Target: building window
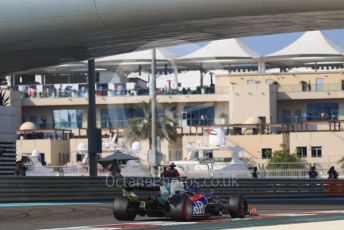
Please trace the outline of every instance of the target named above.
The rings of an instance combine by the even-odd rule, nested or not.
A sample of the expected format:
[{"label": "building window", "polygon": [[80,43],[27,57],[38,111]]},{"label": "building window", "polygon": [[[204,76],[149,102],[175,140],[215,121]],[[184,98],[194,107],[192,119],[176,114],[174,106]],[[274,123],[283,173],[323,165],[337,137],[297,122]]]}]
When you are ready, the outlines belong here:
[{"label": "building window", "polygon": [[270,148],[263,148],[262,151],[262,159],[271,159],[272,157],[272,149]]},{"label": "building window", "polygon": [[294,113],[294,118],[295,122],[297,122],[301,121],[302,117],[302,113],[301,110],[295,110]]},{"label": "building window", "polygon": [[204,159],[209,160],[213,160],[213,151],[211,150],[207,150],[203,152]]},{"label": "building window", "polygon": [[39,122],[40,128],[45,129],[43,128],[48,128],[47,121],[47,116],[41,116],[41,118]]},{"label": "building window", "polygon": [[247,84],[250,85],[252,85],[256,83],[255,80],[247,80]]},{"label": "building window", "polygon": [[63,129],[66,128],[80,128],[82,127],[83,117],[83,110],[81,109],[74,109],[70,110],[55,110],[53,111],[54,127],[57,128]]},{"label": "building window", "polygon": [[298,147],[296,148],[297,156],[300,158],[306,158],[307,156],[307,147]]},{"label": "building window", "polygon": [[180,150],[176,150],[176,160],[181,160],[182,158],[181,151]]},{"label": "building window", "polygon": [[339,107],[338,103],[308,103],[307,106],[308,120],[336,120],[338,119],[339,111]]},{"label": "building window", "polygon": [[312,157],[316,158],[317,157],[322,157],[322,148],[321,146],[318,146],[310,148],[312,149]]},{"label": "building window", "polygon": [[29,116],[29,121],[35,124],[37,124],[37,117],[33,115],[31,116]]},{"label": "building window", "polygon": [[272,79],[266,79],[266,84],[271,85],[269,84],[273,84],[274,80]]},{"label": "building window", "polygon": [[206,107],[197,106],[193,107],[186,107],[183,113],[183,120],[184,118],[184,114],[185,114],[187,121],[187,125],[191,126],[194,125],[213,125],[214,123],[215,111],[214,106]]},{"label": "building window", "polygon": [[282,113],[282,122],[285,123],[289,124],[291,121],[291,112],[288,110],[283,110]]},{"label": "building window", "polygon": [[137,112],[131,108],[127,108],[118,106],[120,107],[105,108],[101,108],[101,127],[104,128],[124,128],[128,127],[128,120],[132,118],[142,118],[144,114]]},{"label": "building window", "polygon": [[82,160],[83,155],[81,154],[76,154],[76,162],[81,162]]},{"label": "building window", "polygon": [[66,162],[66,157],[65,153],[62,153],[62,164],[64,165]]}]

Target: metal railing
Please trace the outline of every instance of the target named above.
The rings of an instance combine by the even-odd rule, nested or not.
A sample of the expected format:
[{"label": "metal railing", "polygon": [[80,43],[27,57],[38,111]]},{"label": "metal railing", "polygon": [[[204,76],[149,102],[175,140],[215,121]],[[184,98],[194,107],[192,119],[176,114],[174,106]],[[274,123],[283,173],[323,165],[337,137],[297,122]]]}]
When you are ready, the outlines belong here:
[{"label": "metal railing", "polygon": [[344,85],[337,83],[339,84],[319,84],[299,83],[301,84],[283,85],[279,85],[278,90],[278,92],[288,93],[299,92],[336,92],[343,91],[344,93]]},{"label": "metal railing", "polygon": [[[72,166],[48,166],[34,167],[36,168],[29,167],[26,171],[26,176],[30,177],[51,176],[67,177],[84,176],[89,176],[89,169],[87,165],[76,165]],[[135,169],[131,170],[126,170],[126,168],[122,167],[122,172],[123,176],[141,176],[150,177],[153,175],[149,172],[144,172],[140,171],[139,173],[135,172]],[[98,167],[97,171],[97,175],[101,177],[109,176],[110,172],[108,168],[106,168]]]},{"label": "metal railing", "polygon": [[[19,91],[22,99],[29,98],[88,98],[88,90],[82,90],[84,91],[72,89],[68,90],[61,90],[39,91],[35,88],[31,90]],[[215,91],[215,87],[206,86],[202,87],[198,87],[176,88],[178,89],[158,88],[156,94],[159,95],[189,95],[212,94],[224,94],[228,93],[227,87],[222,87],[225,89],[217,88],[218,92]],[[122,90],[121,91],[109,89],[96,90],[96,96],[103,97],[133,96],[149,96],[149,88],[136,88],[138,89]]]},{"label": "metal railing", "polygon": [[[40,121],[38,122],[34,122],[36,126],[42,129],[74,129],[83,128],[83,122],[81,121],[74,121],[52,122],[44,122]],[[194,118],[192,119],[176,119],[176,123],[177,127],[194,126],[210,126],[215,124],[216,123],[223,123],[222,119],[208,118],[200,119],[202,118]],[[128,128],[129,124],[129,120],[134,118],[129,117],[125,119],[116,119],[98,120],[96,121],[97,127],[104,128]]]},{"label": "metal railing", "polygon": [[[271,169],[267,170],[263,170],[258,172],[258,177],[261,178],[279,178],[298,179],[305,179],[309,178],[308,171],[309,173],[309,169]],[[317,170],[318,174],[318,178],[326,179],[328,177],[327,172],[327,170],[323,169],[319,169],[321,170]],[[342,172],[341,175],[343,175]]]},{"label": "metal railing", "polygon": [[[221,168],[225,166],[225,163],[216,167],[213,164],[202,163],[198,164],[185,164],[178,167],[182,176],[185,176],[193,178],[217,178],[219,174],[223,175],[225,173],[229,178],[233,175],[240,178],[240,175],[245,175],[245,178],[250,178],[253,172],[252,169],[243,171],[239,170],[232,171],[221,171]],[[84,165],[76,165],[72,166],[46,166],[31,168],[30,166],[26,172],[26,176],[65,176],[69,177],[78,176],[89,176],[88,166]],[[301,169],[291,168],[289,169],[258,169],[258,178],[271,179],[305,179],[309,178],[309,169],[305,168]],[[135,172],[135,170],[126,170],[125,166],[122,166],[123,176],[137,177],[142,176],[149,177],[161,174],[162,170],[161,168],[156,172],[152,172],[148,170],[148,165],[146,172]],[[327,174],[328,169],[317,169],[319,179],[325,179],[329,176]],[[98,176],[108,176],[110,173],[108,168],[98,167]],[[344,170],[338,169],[337,168],[340,178],[344,178]],[[334,164],[328,164],[331,166]]]}]

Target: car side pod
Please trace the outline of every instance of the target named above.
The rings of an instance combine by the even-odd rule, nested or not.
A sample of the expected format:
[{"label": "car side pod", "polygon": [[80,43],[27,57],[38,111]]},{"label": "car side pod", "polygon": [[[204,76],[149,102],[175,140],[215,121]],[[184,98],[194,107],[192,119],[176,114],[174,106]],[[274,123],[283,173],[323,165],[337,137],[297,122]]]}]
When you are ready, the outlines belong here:
[{"label": "car side pod", "polygon": [[232,219],[233,218],[244,218],[248,212],[248,205],[247,200],[243,197],[245,196],[234,195],[229,198],[228,205],[229,213]]},{"label": "car side pod", "polygon": [[187,196],[181,195],[175,195],[171,197],[170,202],[170,207],[169,215],[171,220],[180,221],[190,221],[192,218],[192,212],[193,210],[192,203],[191,199]]}]

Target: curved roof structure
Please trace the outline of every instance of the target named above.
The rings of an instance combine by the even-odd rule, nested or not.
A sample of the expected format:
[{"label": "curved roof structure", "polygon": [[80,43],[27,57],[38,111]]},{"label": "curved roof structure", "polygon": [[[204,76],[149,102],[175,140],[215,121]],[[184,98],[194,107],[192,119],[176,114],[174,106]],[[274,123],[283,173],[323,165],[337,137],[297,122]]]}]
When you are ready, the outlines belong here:
[{"label": "curved roof structure", "polygon": [[209,42],[208,44],[192,53],[186,55],[181,57],[177,58],[178,61],[210,61],[216,59],[222,60],[237,59],[252,59],[256,58],[260,55],[254,51],[238,39],[225,39],[219,40]]},{"label": "curved roof structure", "polygon": [[[152,58],[152,50],[143,50],[141,51],[137,51],[129,53],[122,54],[98,58],[95,60],[97,64],[106,63],[120,63],[125,62],[123,63],[136,62],[150,62]],[[160,49],[156,49],[156,57],[157,61],[167,61],[171,59],[170,55],[165,55]]]},{"label": "curved roof structure", "polygon": [[245,121],[244,124],[262,124],[262,121],[257,117],[256,117],[250,116],[252,117],[248,117]]},{"label": "curved roof structure", "polygon": [[[122,54],[104,57],[95,59],[96,65],[98,67],[104,68],[115,71],[121,70],[124,71],[131,71],[138,70],[139,66],[145,67],[149,66],[150,68],[152,61],[152,49],[148,50],[145,50]],[[156,60],[157,64],[168,64],[170,60],[174,57],[174,54],[170,52],[166,49],[160,48],[162,49],[156,49]]]},{"label": "curved roof structure", "polygon": [[301,37],[294,42],[288,46],[282,49],[271,54],[264,56],[270,58],[287,58],[308,57],[327,57],[336,56],[343,57],[344,50],[325,37],[321,31],[310,31],[304,33]]},{"label": "curved roof structure", "polygon": [[33,130],[37,129],[37,127],[34,123],[30,122],[25,122],[20,126],[19,130],[22,131],[29,130]]}]

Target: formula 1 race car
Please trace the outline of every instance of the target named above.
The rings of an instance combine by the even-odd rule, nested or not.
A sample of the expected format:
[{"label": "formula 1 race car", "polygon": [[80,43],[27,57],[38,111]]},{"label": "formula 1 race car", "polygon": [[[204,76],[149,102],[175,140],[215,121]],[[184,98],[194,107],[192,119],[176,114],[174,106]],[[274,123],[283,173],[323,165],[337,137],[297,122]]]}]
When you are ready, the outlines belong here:
[{"label": "formula 1 race car", "polygon": [[140,198],[132,191],[136,189],[134,187],[123,189],[123,196],[117,196],[114,201],[113,208],[114,217],[119,220],[126,221],[130,221],[135,219],[136,215],[152,217],[168,217],[172,220],[183,221],[188,221],[196,217],[201,217],[220,216],[223,214],[228,214],[233,218],[244,218],[248,212],[248,205],[246,199],[242,196],[232,196],[227,199],[220,199],[213,193],[202,193],[197,186],[185,186],[184,182],[176,181],[172,181],[159,186],[158,187],[159,191],[156,195],[152,196],[152,191],[157,191],[157,186],[141,189],[150,194],[145,198]]}]

